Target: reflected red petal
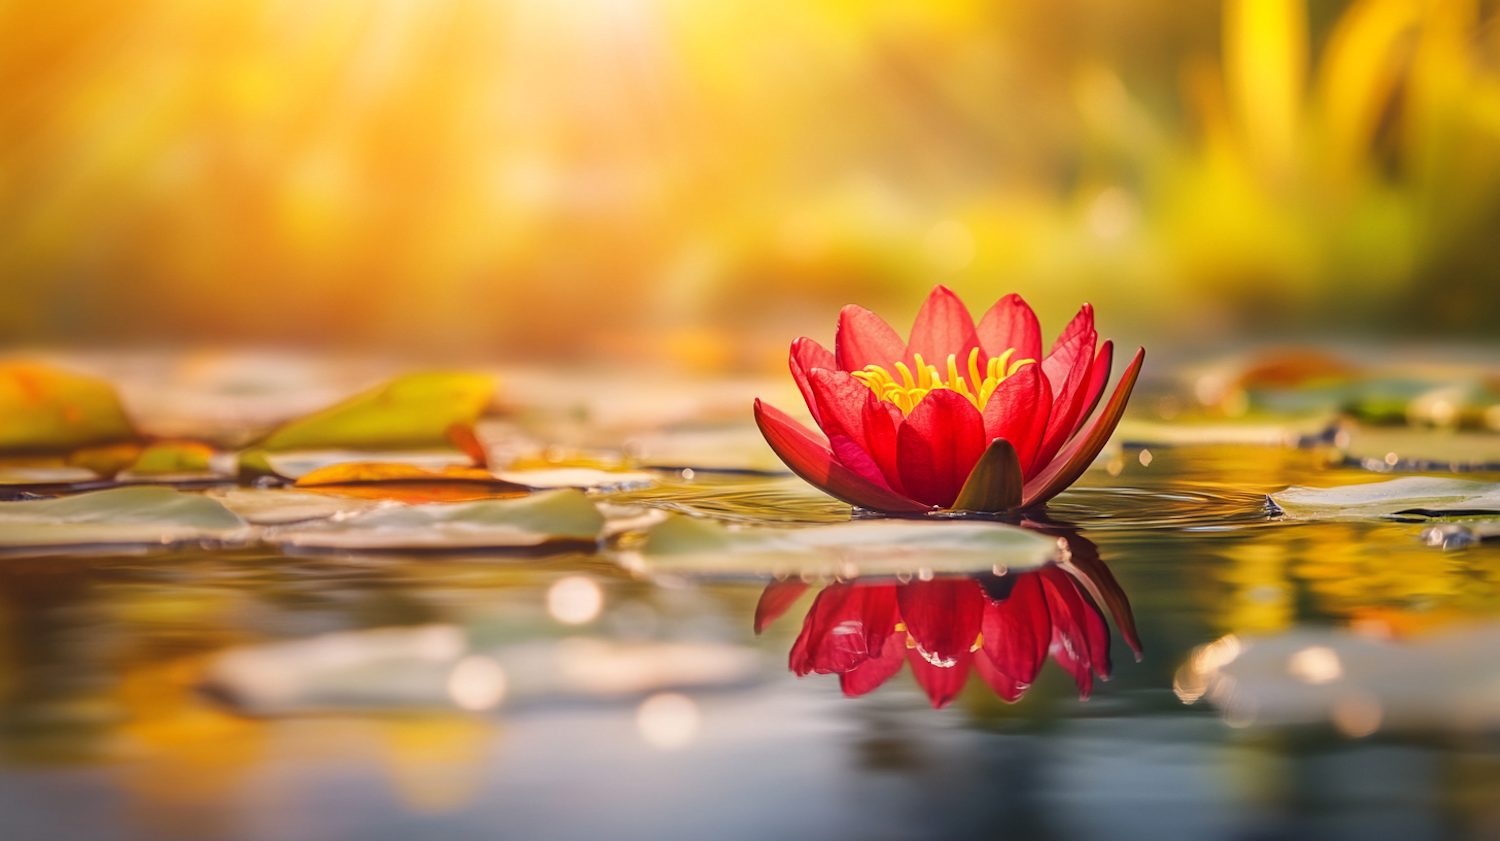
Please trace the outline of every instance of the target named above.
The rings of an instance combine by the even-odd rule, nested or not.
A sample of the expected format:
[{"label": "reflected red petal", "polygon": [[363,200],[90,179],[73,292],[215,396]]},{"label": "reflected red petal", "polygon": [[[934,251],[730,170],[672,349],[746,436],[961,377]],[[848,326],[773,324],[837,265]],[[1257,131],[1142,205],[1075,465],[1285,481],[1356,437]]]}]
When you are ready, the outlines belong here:
[{"label": "reflected red petal", "polygon": [[897,430],[898,469],[903,487],[912,498],[921,502],[946,508],[951,506],[986,445],[982,416],[969,400],[953,390],[939,389],[927,394]]},{"label": "reflected red petal", "polygon": [[794,341],[791,347],[789,366],[794,379],[815,421],[821,426],[822,422],[820,411],[808,378],[808,372],[816,368],[833,369],[836,365],[833,354],[814,340],[804,337]]},{"label": "reflected red petal", "polygon": [[986,403],[983,413],[984,432],[986,439],[1005,438],[1014,446],[1024,475],[1028,478],[1032,475],[1032,465],[1042,441],[1051,407],[1051,393],[1038,365],[1027,365],[1001,383]]},{"label": "reflected red petal", "polygon": [[872,391],[868,391],[863,414],[866,445],[869,453],[875,461],[890,488],[898,494],[907,495],[900,478],[898,464],[898,431],[903,421],[903,415],[895,404],[878,399]]},{"label": "reflected red petal", "polygon": [[906,635],[902,633],[893,633],[887,638],[879,656],[871,657],[855,668],[840,675],[841,689],[846,696],[855,697],[868,693],[886,681],[898,672],[905,661],[906,643]]},{"label": "reflected red petal", "polygon": [[983,649],[975,652],[973,662],[974,670],[986,684],[990,686],[1000,697],[1009,703],[1014,703],[1022,697],[1029,685],[1018,684],[1009,676],[995,667]]},{"label": "reflected red petal", "polygon": [[1043,503],[1071,485],[1085,471],[1105,445],[1119,422],[1139,373],[1144,357],[1144,349],[1138,349],[1137,353],[1126,369],[1111,398],[1086,432],[1077,436],[1043,469],[1027,483],[1024,494],[1023,505],[1030,506]]},{"label": "reflected red petal", "polygon": [[940,667],[928,662],[915,648],[907,648],[906,653],[908,662],[918,683],[928,696],[933,708],[938,709],[945,707],[957,697],[966,683],[974,656],[966,650],[952,667]]},{"label": "reflected red petal", "polygon": [[885,476],[866,445],[865,416],[865,405],[874,392],[848,373],[818,368],[809,371],[809,382],[821,415],[820,427],[828,437],[832,451],[843,465],[876,485],[889,489]]},{"label": "reflected red petal", "polygon": [[922,654],[939,662],[955,661],[969,652],[979,635],[986,599],[977,580],[969,577],[941,577],[927,581],[915,580],[896,588],[901,620]]},{"label": "reflected red petal", "polygon": [[845,371],[859,371],[872,364],[881,366],[894,374],[894,363],[903,359],[907,346],[895,330],[878,315],[862,307],[850,304],[842,309],[835,337],[835,353],[837,369]]},{"label": "reflected red petal", "polygon": [[1052,622],[1039,576],[1036,572],[1018,573],[1009,597],[1002,603],[990,602],[984,612],[982,624],[983,648],[991,665],[1022,688],[1032,684],[1043,665],[1052,636]]},{"label": "reflected red petal", "polygon": [[977,325],[976,333],[986,358],[1001,356],[1007,349],[1015,348],[1014,360],[1031,359],[1041,362],[1042,356],[1042,346],[1040,326],[1034,311],[1019,295],[1012,293],[1002,298],[988,310]]},{"label": "reflected red petal", "polygon": [[954,292],[941,285],[934,288],[917,315],[904,357],[909,365],[913,365],[914,355],[920,353],[926,363],[937,366],[940,371],[945,370],[946,359],[950,354],[956,356],[960,370],[965,367],[971,350],[980,345],[973,320],[967,308]]},{"label": "reflected red petal", "polygon": [[754,617],[754,633],[758,635],[772,622],[786,612],[808,588],[808,584],[797,577],[789,578],[769,583],[762,593],[758,601]]},{"label": "reflected red petal", "polygon": [[826,440],[774,407],[757,399],[754,408],[755,419],[769,445],[794,473],[826,493],[849,504],[869,509],[893,513],[913,513],[929,510],[927,506],[875,484],[846,467],[836,459]]},{"label": "reflected red petal", "polygon": [[1076,581],[1065,572],[1053,565],[1039,571],[1052,623],[1052,643],[1049,649],[1054,659],[1072,675],[1079,688],[1082,697],[1087,697],[1091,690],[1094,674],[1106,679],[1110,673],[1108,628],[1099,609],[1083,595]]},{"label": "reflected red petal", "polygon": [[893,585],[863,585],[839,582],[824,588],[818,595],[804,620],[803,628],[792,650],[789,666],[799,676],[812,672],[823,674],[845,672],[855,668],[882,650],[896,623],[896,602]]}]

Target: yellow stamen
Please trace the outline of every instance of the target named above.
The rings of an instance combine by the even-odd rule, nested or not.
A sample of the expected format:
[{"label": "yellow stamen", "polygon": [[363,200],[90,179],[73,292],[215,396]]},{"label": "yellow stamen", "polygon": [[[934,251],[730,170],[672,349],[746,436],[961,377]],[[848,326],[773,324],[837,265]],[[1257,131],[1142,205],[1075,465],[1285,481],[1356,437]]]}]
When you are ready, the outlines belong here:
[{"label": "yellow stamen", "polygon": [[1032,359],[1011,360],[1016,350],[1010,349],[999,356],[988,359],[982,369],[980,363],[980,349],[972,348],[967,359],[966,372],[960,373],[957,354],[950,354],[946,361],[946,377],[938,367],[927,364],[920,354],[914,354],[915,373],[903,362],[896,362],[894,367],[900,375],[900,382],[885,369],[876,365],[869,365],[862,371],[851,373],[855,378],[868,387],[881,399],[893,403],[905,414],[909,414],[926,395],[937,388],[954,390],[966,398],[981,411],[1000,384],[1027,364],[1036,364]]}]

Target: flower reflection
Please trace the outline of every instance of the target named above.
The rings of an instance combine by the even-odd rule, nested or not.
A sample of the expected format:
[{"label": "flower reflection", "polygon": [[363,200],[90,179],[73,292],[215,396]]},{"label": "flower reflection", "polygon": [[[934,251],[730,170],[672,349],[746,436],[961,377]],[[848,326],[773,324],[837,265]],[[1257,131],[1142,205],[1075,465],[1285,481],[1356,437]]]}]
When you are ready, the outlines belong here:
[{"label": "flower reflection", "polygon": [[[1107,679],[1111,673],[1110,634],[1100,603],[1108,608],[1127,643],[1139,659],[1141,649],[1127,598],[1091,542],[1063,528],[1028,521],[1026,525],[1061,538],[1067,548],[1061,559],[1034,570],[1001,574],[994,572],[903,581],[889,579],[838,581],[821,589],[809,610],[789,658],[789,667],[796,675],[837,673],[846,696],[867,694],[896,674],[906,663],[936,709],[953,702],[973,672],[1007,702],[1018,701],[1034,681],[1048,655],[1073,677],[1083,699],[1090,695],[1095,677]],[[757,633],[788,608],[809,586],[798,578],[772,582],[762,594],[754,623]]]}]

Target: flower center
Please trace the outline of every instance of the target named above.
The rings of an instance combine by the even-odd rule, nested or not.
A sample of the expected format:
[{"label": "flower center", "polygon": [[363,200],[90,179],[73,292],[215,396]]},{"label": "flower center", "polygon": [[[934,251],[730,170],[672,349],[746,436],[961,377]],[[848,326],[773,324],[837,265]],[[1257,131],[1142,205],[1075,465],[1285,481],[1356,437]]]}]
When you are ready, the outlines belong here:
[{"label": "flower center", "polygon": [[915,354],[914,360],[917,370],[915,375],[902,361],[894,364],[901,377],[899,381],[881,366],[869,365],[852,375],[870,388],[879,398],[892,402],[905,414],[909,414],[930,391],[941,389],[953,390],[963,395],[981,411],[991,395],[1001,382],[1013,375],[1024,365],[1036,363],[1033,359],[1010,360],[1015,353],[1014,347],[989,360],[983,372],[979,365],[979,348],[972,348],[967,361],[967,371],[960,373],[956,354],[950,354],[947,359],[946,379],[937,367],[926,363],[920,354]]}]

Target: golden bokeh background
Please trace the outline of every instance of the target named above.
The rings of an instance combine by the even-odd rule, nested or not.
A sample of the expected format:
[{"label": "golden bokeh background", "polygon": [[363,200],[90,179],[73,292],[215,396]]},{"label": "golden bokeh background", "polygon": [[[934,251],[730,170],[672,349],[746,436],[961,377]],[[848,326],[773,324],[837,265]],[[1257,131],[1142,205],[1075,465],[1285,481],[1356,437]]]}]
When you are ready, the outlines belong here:
[{"label": "golden bokeh background", "polygon": [[779,367],[790,336],[830,332],[834,307],[855,300],[907,319],[933,282],[948,283],[978,308],[1007,290],[1022,291],[1054,330],[1086,299],[1098,305],[1106,330],[1189,342],[1238,335],[1348,332],[1486,336],[1500,309],[1500,34],[1496,3],[1473,0],[1228,0],[1224,3],[1102,0],[897,2],[893,0],[8,0],[0,4],[0,337],[9,345],[296,345],[553,360],[658,359],[715,370]]}]

